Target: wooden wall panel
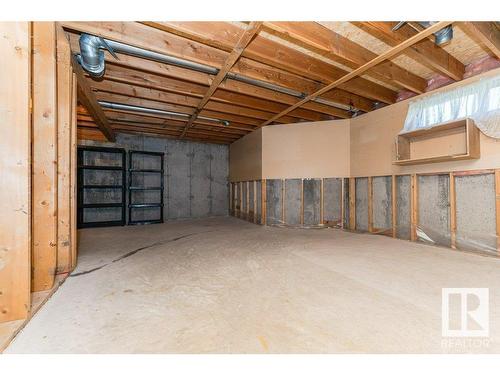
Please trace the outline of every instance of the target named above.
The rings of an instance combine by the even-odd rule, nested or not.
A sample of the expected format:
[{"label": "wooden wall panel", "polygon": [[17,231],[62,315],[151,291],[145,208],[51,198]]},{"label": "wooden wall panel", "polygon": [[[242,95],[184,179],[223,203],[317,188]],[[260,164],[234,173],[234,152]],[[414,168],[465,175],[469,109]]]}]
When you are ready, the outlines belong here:
[{"label": "wooden wall panel", "polygon": [[33,111],[32,175],[33,180],[32,199],[32,224],[33,247],[32,254],[32,291],[40,291],[50,289],[54,282],[57,258],[57,116],[56,63],[56,47],[55,22],[33,22],[33,87],[32,91]]},{"label": "wooden wall panel", "polygon": [[31,25],[27,22],[0,22],[0,52],[2,56],[2,67],[0,71],[0,117],[2,121],[0,128],[0,167],[3,187],[0,192],[0,322],[27,318],[30,306],[30,249],[31,245],[30,226],[30,142],[31,134],[30,111],[30,62],[31,50],[30,41]]}]

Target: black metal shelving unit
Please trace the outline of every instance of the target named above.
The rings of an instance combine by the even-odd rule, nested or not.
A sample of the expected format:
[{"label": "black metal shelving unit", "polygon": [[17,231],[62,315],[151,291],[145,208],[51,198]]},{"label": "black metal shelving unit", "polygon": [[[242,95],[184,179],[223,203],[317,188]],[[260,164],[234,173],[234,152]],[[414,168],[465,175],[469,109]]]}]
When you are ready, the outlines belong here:
[{"label": "black metal shelving unit", "polygon": [[[113,226],[122,226],[126,224],[125,208],[126,204],[126,153],[124,149],[120,148],[116,148],[89,146],[78,146],[78,161],[77,184],[78,188],[77,197],[78,201],[77,210],[77,224],[78,228]],[[84,203],[84,195],[86,189],[102,190],[117,189],[121,190],[121,203]],[[84,174],[85,170],[116,171],[121,171],[121,184],[85,184]],[[121,154],[121,166],[88,165],[84,164],[84,154],[87,152],[93,152],[106,153]],[[87,209],[94,209],[97,208],[121,208],[121,217],[119,220],[105,221],[84,221],[84,211]]]},{"label": "black metal shelving unit", "polygon": [[[164,222],[163,212],[164,200],[164,153],[159,152],[137,151],[129,151],[129,173],[128,186],[129,200],[128,206],[129,210],[128,219],[128,224],[131,225],[162,223]],[[158,173],[160,178],[160,186],[133,186],[133,175],[136,173]],[[134,168],[134,156],[145,155],[160,157],[160,169],[142,169]],[[159,191],[160,195],[160,202],[153,203],[139,202],[135,202],[133,198],[133,191]],[[159,208],[159,219],[153,219],[133,220],[133,211],[138,208]]]}]

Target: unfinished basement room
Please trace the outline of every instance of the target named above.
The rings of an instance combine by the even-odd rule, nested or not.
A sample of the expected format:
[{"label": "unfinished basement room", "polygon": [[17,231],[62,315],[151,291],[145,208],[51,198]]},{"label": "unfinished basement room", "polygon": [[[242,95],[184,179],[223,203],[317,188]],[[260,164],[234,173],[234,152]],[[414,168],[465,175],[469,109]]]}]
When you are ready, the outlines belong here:
[{"label": "unfinished basement room", "polygon": [[36,21],[0,22],[0,172],[0,350],[6,354],[23,353],[79,354],[328,353],[500,353],[500,24],[492,21],[232,21]]}]

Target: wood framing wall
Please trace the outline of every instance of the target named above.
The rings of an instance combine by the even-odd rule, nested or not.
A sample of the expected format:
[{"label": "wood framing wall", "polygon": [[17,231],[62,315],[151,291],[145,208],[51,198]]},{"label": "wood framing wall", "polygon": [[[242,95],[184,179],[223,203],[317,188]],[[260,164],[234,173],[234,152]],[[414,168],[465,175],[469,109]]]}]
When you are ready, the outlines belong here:
[{"label": "wood framing wall", "polygon": [[0,128],[0,163],[5,186],[0,193],[1,216],[0,248],[0,322],[23,319],[29,316],[31,304],[30,293],[52,289],[57,274],[70,272],[75,267],[77,242],[76,231],[76,99],[75,82],[70,63],[69,43],[59,26],[53,22],[13,22],[0,24],[0,50],[4,59],[0,80],[0,110],[2,118],[7,121]]}]

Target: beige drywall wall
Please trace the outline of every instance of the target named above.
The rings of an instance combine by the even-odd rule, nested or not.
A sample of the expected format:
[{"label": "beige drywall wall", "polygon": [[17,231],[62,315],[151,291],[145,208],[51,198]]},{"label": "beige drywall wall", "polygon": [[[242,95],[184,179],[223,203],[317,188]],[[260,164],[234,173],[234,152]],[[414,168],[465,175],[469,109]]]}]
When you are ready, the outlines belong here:
[{"label": "beige drywall wall", "polygon": [[279,178],[311,178],[349,176],[349,120],[334,120],[328,121],[279,125],[263,127],[262,148],[262,174],[264,179]]},{"label": "beige drywall wall", "polygon": [[[500,141],[486,136],[481,133],[480,140],[481,155],[479,159],[408,166],[397,166],[392,164],[395,158],[395,140],[397,135],[403,127],[409,104],[412,98],[351,119],[350,132],[350,173],[352,177],[412,173],[435,172],[496,168],[500,167]],[[500,68],[491,71],[419,96],[420,97],[450,90],[476,81],[482,78],[500,74]]]},{"label": "beige drywall wall", "polygon": [[262,178],[262,129],[259,129],[231,143],[229,151],[229,177],[230,181],[236,181],[257,180]]}]

